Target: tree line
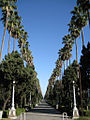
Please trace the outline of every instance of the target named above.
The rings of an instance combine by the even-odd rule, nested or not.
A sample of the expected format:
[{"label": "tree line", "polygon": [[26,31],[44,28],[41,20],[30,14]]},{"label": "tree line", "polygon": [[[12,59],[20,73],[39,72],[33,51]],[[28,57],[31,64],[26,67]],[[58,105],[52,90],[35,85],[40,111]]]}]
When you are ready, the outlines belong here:
[{"label": "tree line", "polygon": [[[42,98],[42,94],[40,86],[39,80],[37,77],[37,72],[35,71],[35,67],[33,63],[33,58],[31,50],[29,50],[28,34],[25,30],[23,25],[22,24],[22,17],[18,15],[20,14],[18,12],[16,2],[17,4],[17,0],[0,0],[0,7],[2,12],[2,16],[0,19],[2,21],[4,28],[3,36],[2,41],[0,55],[0,109],[4,109],[3,110],[10,108],[11,104],[12,90],[13,81],[15,81],[15,106],[18,107],[23,107],[30,104],[30,102],[32,103],[32,107],[34,107],[36,103],[38,103]],[[6,35],[6,31],[8,31],[9,36],[8,45],[8,49],[7,53],[2,61],[1,62],[2,57],[3,47],[5,40]],[[15,43],[16,39],[18,42],[18,46],[20,49],[20,54],[19,52],[15,50]],[[13,50],[11,54],[10,52],[10,48],[11,38],[13,38]],[[30,100],[30,94],[32,99]]]},{"label": "tree line", "polygon": [[[58,55],[59,55],[57,60],[56,63],[56,67],[54,68],[48,83],[47,90],[45,95],[45,99],[51,104],[54,105],[58,104],[61,111],[61,112],[65,112],[66,111],[67,113],[72,115],[73,105],[73,81],[75,81],[76,92],[77,104],[78,107],[81,112],[85,109],[88,104],[88,89],[90,89],[90,64],[89,66],[90,60],[90,43],[88,43],[87,48],[85,47],[84,32],[83,33],[84,27],[85,27],[89,24],[90,27],[90,5],[89,0],[77,0],[77,4],[71,12],[72,16],[70,21],[68,25],[68,34],[63,37],[62,39],[62,43],[64,46],[63,48],[59,49]],[[80,60],[80,64],[78,61],[78,51],[77,38],[80,37],[82,38],[82,55]],[[71,64],[72,50],[74,43],[76,47],[76,61],[72,61],[74,62]],[[64,68],[63,74],[62,75],[63,66]]]}]

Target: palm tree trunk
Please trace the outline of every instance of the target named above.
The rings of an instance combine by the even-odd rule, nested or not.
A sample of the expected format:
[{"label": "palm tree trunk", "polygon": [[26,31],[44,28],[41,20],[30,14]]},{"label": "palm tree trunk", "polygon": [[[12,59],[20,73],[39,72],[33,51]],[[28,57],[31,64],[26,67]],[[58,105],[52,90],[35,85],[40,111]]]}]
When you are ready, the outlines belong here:
[{"label": "palm tree trunk", "polygon": [[70,57],[69,60],[69,67],[71,63]]},{"label": "palm tree trunk", "polygon": [[9,40],[8,49],[8,55],[9,53],[10,48],[11,36],[11,30],[10,32]]},{"label": "palm tree trunk", "polygon": [[4,29],[3,39],[2,42],[0,55],[0,62],[1,64],[1,60],[3,48],[5,37],[7,27],[8,23],[8,7],[7,10],[6,23]]},{"label": "palm tree trunk", "polygon": [[64,67],[64,72],[65,70],[65,61],[63,61]]},{"label": "palm tree trunk", "polygon": [[14,45],[13,50],[15,54],[15,36],[14,38]]},{"label": "palm tree trunk", "polygon": [[26,106],[26,95],[24,98],[24,106]]},{"label": "palm tree trunk", "polygon": [[75,38],[76,50],[76,55],[77,65],[78,63],[78,55],[77,44],[77,40]]},{"label": "palm tree trunk", "polygon": [[68,60],[66,60],[66,63],[68,69]]},{"label": "palm tree trunk", "polygon": [[82,41],[84,47],[84,39],[83,28],[81,28],[81,29]]}]

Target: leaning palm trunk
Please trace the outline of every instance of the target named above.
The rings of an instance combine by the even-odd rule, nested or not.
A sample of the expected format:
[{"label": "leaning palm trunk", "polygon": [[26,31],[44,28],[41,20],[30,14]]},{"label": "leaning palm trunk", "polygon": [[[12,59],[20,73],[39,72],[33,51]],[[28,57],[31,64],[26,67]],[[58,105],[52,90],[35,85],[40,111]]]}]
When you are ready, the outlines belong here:
[{"label": "leaning palm trunk", "polygon": [[65,70],[65,61],[63,61],[64,67],[64,72]]},{"label": "leaning palm trunk", "polygon": [[81,31],[82,41],[84,47],[84,39],[83,28],[81,28]]},{"label": "leaning palm trunk", "polygon": [[66,60],[66,65],[68,69],[68,60]]},{"label": "leaning palm trunk", "polygon": [[71,65],[71,61],[69,57],[69,67]]},{"label": "leaning palm trunk", "polygon": [[6,8],[7,10],[6,23],[4,29],[3,39],[2,42],[0,55],[0,62],[1,64],[1,60],[3,48],[5,38],[6,32],[8,21],[8,8]]},{"label": "leaning palm trunk", "polygon": [[10,32],[9,40],[8,49],[8,55],[9,53],[10,48],[11,36],[11,30]]},{"label": "leaning palm trunk", "polygon": [[78,65],[78,55],[77,44],[77,40],[75,38],[76,50],[76,59]]},{"label": "leaning palm trunk", "polygon": [[15,36],[14,39],[14,45],[13,50],[15,53]]}]

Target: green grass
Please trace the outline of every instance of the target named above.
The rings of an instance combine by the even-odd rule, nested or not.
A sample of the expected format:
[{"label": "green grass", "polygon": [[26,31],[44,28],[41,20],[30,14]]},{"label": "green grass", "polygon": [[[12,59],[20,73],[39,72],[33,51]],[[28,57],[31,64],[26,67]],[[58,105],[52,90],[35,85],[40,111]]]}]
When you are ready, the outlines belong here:
[{"label": "green grass", "polygon": [[90,120],[90,116],[86,117],[81,117],[76,120]]},{"label": "green grass", "polygon": [[10,120],[10,118],[3,118],[0,120]]}]

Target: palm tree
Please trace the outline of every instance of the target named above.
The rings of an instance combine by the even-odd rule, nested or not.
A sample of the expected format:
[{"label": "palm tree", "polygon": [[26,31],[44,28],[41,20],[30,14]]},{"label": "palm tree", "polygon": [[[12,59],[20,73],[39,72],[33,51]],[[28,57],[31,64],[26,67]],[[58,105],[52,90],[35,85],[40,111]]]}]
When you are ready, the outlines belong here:
[{"label": "palm tree", "polygon": [[56,62],[56,75],[57,77],[61,76],[61,72],[62,64],[62,60],[59,58],[61,57],[59,57]]},{"label": "palm tree", "polygon": [[80,30],[74,25],[73,21],[70,21],[70,24],[68,24],[69,28],[68,31],[69,31],[71,36],[74,41],[75,39],[76,51],[76,59],[78,65],[78,56],[77,43],[77,37],[81,36],[80,35]]},{"label": "palm tree", "polygon": [[61,58],[63,65],[64,63],[64,72],[65,70],[65,59],[66,57],[64,48],[61,48],[58,53],[59,55],[60,60]]},{"label": "palm tree", "polygon": [[17,26],[16,26],[19,20],[20,22],[21,18],[21,17],[18,16],[18,12],[16,11],[11,11],[10,14],[12,15],[10,15],[7,28],[10,34],[9,41],[8,49],[8,53],[9,55],[10,43],[12,34],[14,30]]},{"label": "palm tree", "polygon": [[22,55],[25,61],[31,66],[33,66],[33,56],[31,55],[31,51],[29,49],[29,43],[27,41],[28,33],[24,31],[26,30],[23,29],[21,31],[20,29],[20,34],[18,42],[19,44],[19,46],[21,50]]},{"label": "palm tree", "polygon": [[90,1],[88,0],[77,0],[77,5],[81,10],[82,8],[82,12],[87,14],[89,23],[89,27],[90,25]]},{"label": "palm tree", "polygon": [[[82,14],[81,8],[80,10],[78,7],[74,7],[74,11],[71,12],[73,15],[71,19],[71,22],[69,30],[71,33],[73,38],[74,36],[75,40],[76,40],[76,39],[80,34],[80,29],[81,31],[82,38],[83,44],[84,47],[84,41],[83,28],[87,23],[87,15],[86,14]],[[78,67],[77,68],[77,76],[78,74],[78,68],[79,70],[79,75],[80,89],[80,94],[81,104],[82,112],[83,110],[82,96],[82,90],[81,77],[80,67],[78,63],[78,57],[77,59],[77,63]],[[77,52],[77,40],[76,43],[76,57],[78,55]]]},{"label": "palm tree", "polygon": [[15,53],[15,39],[19,39],[21,31],[20,33],[20,30],[24,27],[21,25],[21,21],[17,21],[12,33],[12,37],[14,38],[13,50]]},{"label": "palm tree", "polygon": [[[18,44],[19,48],[21,48],[21,52],[24,47],[27,41],[28,33],[24,31],[26,30],[22,29],[20,31],[19,41],[18,39],[19,46]],[[24,48],[24,50],[25,50],[25,49]]]},{"label": "palm tree", "polygon": [[0,0],[0,6],[2,9],[2,16],[4,16],[0,19],[4,21],[4,31],[2,43],[1,47],[0,58],[0,62],[1,64],[1,60],[3,48],[5,37],[7,27],[8,23],[8,18],[10,14],[10,11],[16,8],[17,7],[13,4],[15,4],[17,0],[12,1],[14,0]]},{"label": "palm tree", "polygon": [[63,42],[61,43],[65,44],[63,48],[64,48],[65,54],[66,54],[67,66],[68,68],[68,59],[69,61],[69,66],[70,64],[70,60],[71,56],[72,56],[70,52],[72,51],[72,47],[74,43],[73,39],[70,34],[68,34],[63,37]]},{"label": "palm tree", "polygon": [[71,19],[72,22],[73,20],[73,24],[78,28],[81,30],[82,39],[83,47],[84,45],[84,40],[83,27],[87,25],[87,14],[83,13],[85,14],[82,14],[82,9],[77,8],[79,7],[74,7],[74,10],[70,12],[73,14],[73,15]]}]

